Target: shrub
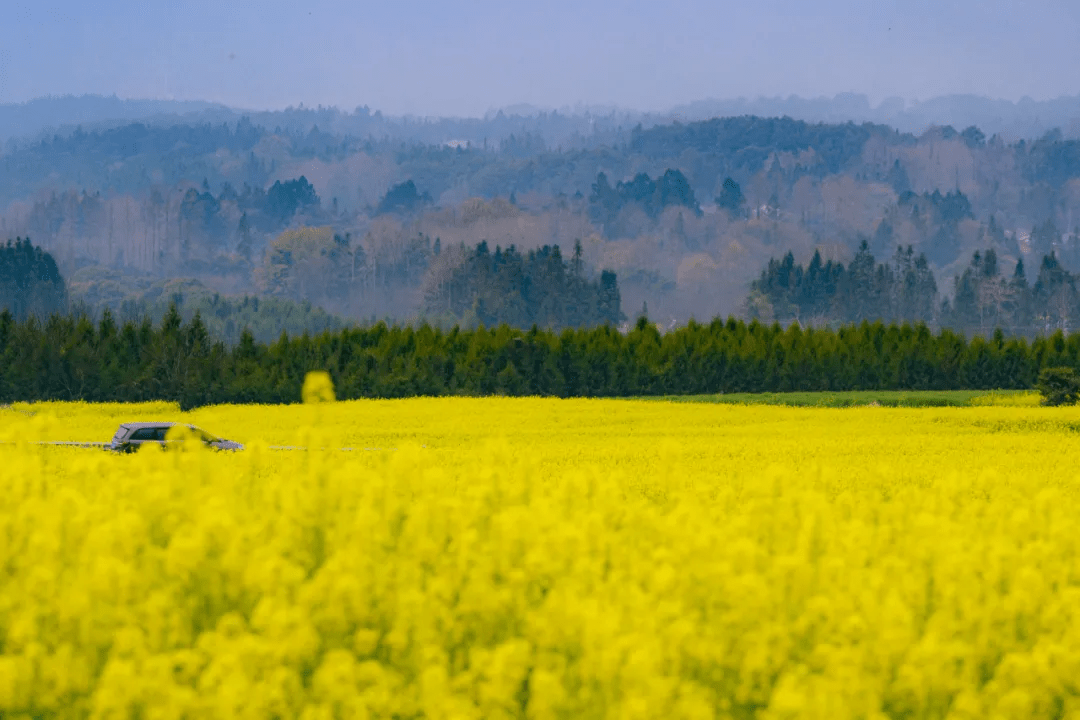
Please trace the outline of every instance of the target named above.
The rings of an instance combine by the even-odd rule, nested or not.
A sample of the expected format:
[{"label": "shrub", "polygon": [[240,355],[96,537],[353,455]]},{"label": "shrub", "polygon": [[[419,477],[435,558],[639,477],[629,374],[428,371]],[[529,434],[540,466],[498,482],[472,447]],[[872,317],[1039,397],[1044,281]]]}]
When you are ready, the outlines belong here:
[{"label": "shrub", "polygon": [[1042,398],[1042,404],[1048,406],[1071,405],[1076,404],[1080,396],[1080,377],[1073,368],[1067,367],[1044,368],[1039,374],[1037,382],[1037,388]]}]

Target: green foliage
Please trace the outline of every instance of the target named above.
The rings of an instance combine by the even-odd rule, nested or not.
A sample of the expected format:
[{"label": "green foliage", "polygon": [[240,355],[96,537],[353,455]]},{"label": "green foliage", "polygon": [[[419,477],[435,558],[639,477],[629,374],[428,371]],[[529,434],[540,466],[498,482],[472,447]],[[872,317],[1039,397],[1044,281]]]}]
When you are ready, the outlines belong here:
[{"label": "green foliage", "polygon": [[724,181],[722,186],[721,193],[715,200],[718,207],[725,210],[732,216],[740,215],[744,212],[746,201],[739,184],[728,176]]},{"label": "green foliage", "polygon": [[9,240],[6,245],[0,245],[0,308],[8,308],[16,318],[22,320],[33,314],[42,319],[54,313],[66,311],[67,295],[65,283],[52,256],[32,244],[29,239],[16,238],[14,244]]},{"label": "green foliage", "polygon": [[302,175],[299,179],[284,182],[276,181],[267,192],[266,199],[266,214],[282,224],[287,224],[298,211],[319,206],[320,200],[314,188]]},{"label": "green foliage", "polygon": [[380,202],[376,212],[380,214],[385,213],[398,213],[409,214],[432,202],[432,198],[426,193],[421,195],[418,191],[414,182],[411,179],[390,188]]},{"label": "green foliage", "polygon": [[829,171],[837,172],[858,158],[867,139],[874,136],[887,138],[895,133],[892,129],[881,125],[847,123],[834,125],[812,124],[788,118],[768,118],[745,116],[723,118],[684,124],[660,125],[646,129],[637,129],[632,133],[630,148],[647,156],[674,157],[688,148],[713,154],[728,161],[733,167],[758,169],[774,150],[795,153],[812,147],[820,154]]},{"label": "green foliage", "polygon": [[[332,314],[306,301],[295,301],[281,298],[248,296],[228,297],[215,294],[199,295],[189,300],[184,296],[175,297],[182,316],[187,322],[197,314],[201,315],[211,338],[232,345],[238,343],[246,330],[256,341],[267,343],[277,340],[283,333],[296,336],[306,333],[315,334],[339,331],[351,326],[353,322],[337,315]],[[150,312],[151,317],[160,317],[161,302],[155,303]]]},{"label": "green foliage", "polygon": [[960,134],[966,145],[970,148],[982,148],[985,144],[986,138],[985,134],[977,126],[969,126],[963,130]]},{"label": "green foliage", "polygon": [[242,334],[246,329],[258,342],[270,343],[279,338],[283,332],[293,335],[341,330],[354,324],[344,318],[327,312],[309,302],[277,297],[240,296],[231,298],[212,291],[196,280],[180,278],[157,280],[130,276],[110,268],[88,267],[73,274],[70,289],[72,304],[77,313],[83,313],[92,318],[101,318],[106,311],[122,322],[140,323],[144,318],[156,325],[164,319],[174,304],[183,322],[189,322],[198,312],[211,338],[231,346],[240,342]]},{"label": "green foliage", "polygon": [[1042,404],[1048,406],[1075,405],[1080,397],[1080,376],[1073,367],[1050,367],[1040,370],[1036,386],[1042,398]]},{"label": "green foliage", "polygon": [[925,253],[930,261],[942,266],[953,262],[959,254],[962,242],[961,222],[975,218],[969,199],[959,190],[942,195],[936,188],[932,193],[926,192],[920,195],[910,191],[901,193],[896,206],[902,215],[910,216],[926,238],[920,247],[925,247]]},{"label": "green foliage", "polygon": [[911,246],[898,249],[889,263],[877,263],[865,240],[848,266],[823,260],[816,251],[807,268],[795,262],[791,252],[779,260],[771,259],[752,286],[746,301],[747,312],[761,320],[798,321],[807,325],[838,324],[880,319],[887,322],[919,322],[932,323],[986,336],[994,332],[1030,336],[1038,330],[1066,329],[1080,318],[1080,293],[1077,289],[1077,278],[1060,263],[1054,252],[1043,257],[1035,285],[1028,287],[1022,258],[1017,260],[1011,274],[1004,273],[995,248],[974,252],[967,268],[954,279],[953,297],[941,305],[937,285],[925,255],[915,255]]},{"label": "green foliage", "polygon": [[1071,179],[1080,176],[1080,139],[1063,139],[1059,133],[1050,133],[1030,145],[1028,152],[1021,157],[1022,167],[1027,178],[1034,183],[1046,183],[1054,187],[1060,187]]},{"label": "green foliage", "polygon": [[639,173],[627,182],[620,181],[612,188],[605,173],[598,174],[589,199],[592,216],[598,223],[610,223],[623,208],[630,205],[637,206],[652,218],[657,218],[667,207],[684,207],[698,214],[702,213],[690,183],[682,172],[676,169],[668,169],[655,181],[646,173]]},{"label": "green foliage", "polygon": [[886,176],[886,180],[898,195],[902,196],[911,191],[911,186],[910,179],[905,167],[896,159]]},{"label": "green foliage", "polygon": [[470,325],[496,326],[503,323],[521,329],[535,325],[546,329],[619,323],[622,319],[616,274],[604,270],[597,280],[584,277],[580,243],[576,243],[574,255],[570,263],[565,262],[558,245],[548,246],[522,254],[512,245],[504,250],[497,246],[492,254],[485,240],[440,282],[430,287],[425,298],[425,313],[432,318],[451,317]]},{"label": "green foliage", "polygon": [[118,322],[107,311],[96,326],[85,316],[52,316],[45,324],[33,318],[18,323],[10,312],[0,313],[0,400],[177,401],[185,408],[223,402],[258,403],[299,402],[308,371],[328,371],[339,399],[425,395],[663,396],[712,394],[873,391],[878,404],[891,404],[881,391],[912,390],[935,393],[947,390],[1030,389],[1042,368],[1080,367],[1080,335],[1055,334],[1029,343],[1021,338],[966,339],[946,329],[934,335],[926,326],[863,324],[824,330],[717,319],[706,325],[694,322],[663,335],[643,316],[627,334],[608,325],[551,332],[534,327],[526,332],[506,326],[472,329],[376,325],[311,335],[281,335],[274,343],[261,343],[245,330],[234,347],[213,339],[200,312],[186,322],[174,305],[156,327],[149,320]]},{"label": "green foliage", "polygon": [[899,247],[891,263],[877,263],[865,239],[848,267],[830,260],[823,262],[817,250],[806,268],[794,261],[793,254],[789,252],[779,261],[772,259],[752,286],[748,306],[769,309],[776,319],[818,324],[839,324],[881,319],[888,321],[933,322],[938,287],[924,255],[915,256],[910,245],[906,250]]}]

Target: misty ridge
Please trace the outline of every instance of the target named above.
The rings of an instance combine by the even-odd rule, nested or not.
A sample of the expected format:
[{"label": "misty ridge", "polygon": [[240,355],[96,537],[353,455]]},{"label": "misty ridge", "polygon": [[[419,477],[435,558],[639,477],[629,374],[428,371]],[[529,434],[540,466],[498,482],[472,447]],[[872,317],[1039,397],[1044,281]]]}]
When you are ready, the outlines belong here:
[{"label": "misty ridge", "polygon": [[1075,277],[1080,263],[1080,98],[1012,103],[958,95],[915,104],[846,95],[828,99],[701,101],[659,116],[618,110],[541,111],[521,106],[475,118],[400,118],[360,108],[351,113],[323,107],[244,113],[213,104],[68,97],[0,107],[0,238],[46,250],[62,276],[63,292],[48,290],[71,309],[95,315],[107,307],[123,319],[161,318],[174,303],[189,317],[198,310],[214,334],[233,342],[247,326],[261,339],[377,322],[568,327],[629,323],[642,313],[666,327],[719,316],[822,325],[878,319],[913,321],[983,333],[998,327],[1023,335],[1075,327],[1080,315]]},{"label": "misty ridge", "polygon": [[554,109],[521,104],[489,112],[484,118],[391,116],[362,106],[350,112],[332,108],[291,108],[281,111],[238,110],[218,103],[195,101],[121,99],[115,96],[53,96],[22,103],[0,103],[0,142],[36,140],[56,134],[70,134],[75,128],[104,129],[134,121],[163,125],[231,122],[247,117],[253,124],[307,132],[314,124],[331,133],[430,144],[461,141],[482,145],[485,140],[497,143],[510,134],[526,132],[538,135],[552,148],[608,142],[630,128],[737,116],[788,117],[812,123],[878,123],[917,135],[934,126],[978,127],[988,136],[999,135],[1010,141],[1031,140],[1057,128],[1067,137],[1080,137],[1080,95],[1037,101],[1026,97],[1016,102],[973,95],[955,94],[935,97],[919,102],[891,96],[874,105],[865,94],[843,93],[830,97],[803,98],[798,96],[700,100],[673,107],[666,112],[642,112],[611,106],[579,106]]}]

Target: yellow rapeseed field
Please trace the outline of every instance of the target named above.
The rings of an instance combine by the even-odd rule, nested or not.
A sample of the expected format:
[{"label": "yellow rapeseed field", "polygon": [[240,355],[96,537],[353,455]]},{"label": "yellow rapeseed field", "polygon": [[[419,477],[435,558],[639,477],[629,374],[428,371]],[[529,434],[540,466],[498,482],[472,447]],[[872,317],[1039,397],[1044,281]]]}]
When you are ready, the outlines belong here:
[{"label": "yellow rapeseed field", "polygon": [[[0,716],[7,718],[750,718],[1080,718],[1080,410],[1031,407],[810,409],[625,401],[494,398],[345,402],[285,407],[221,406],[181,414],[174,405],[34,404],[0,409],[0,498]],[[121,420],[182,419],[248,445],[242,453],[144,451],[130,456],[31,444],[36,440],[107,440]],[[305,446],[307,451],[268,449],[279,444]]]}]

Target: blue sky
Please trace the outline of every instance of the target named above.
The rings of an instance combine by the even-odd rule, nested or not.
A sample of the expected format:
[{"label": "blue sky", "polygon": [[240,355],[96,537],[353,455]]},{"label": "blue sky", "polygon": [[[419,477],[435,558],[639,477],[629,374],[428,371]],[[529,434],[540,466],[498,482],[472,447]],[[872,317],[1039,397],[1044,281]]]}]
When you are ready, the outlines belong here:
[{"label": "blue sky", "polygon": [[1080,94],[1080,4],[1074,0],[982,1],[759,0],[755,2],[599,0],[362,2],[194,1],[179,3],[119,0],[56,2],[6,1],[0,31],[0,102],[18,102],[50,94],[114,93],[122,97],[210,100],[248,109],[324,104],[350,109],[362,105],[394,114],[475,115],[517,102],[559,108],[586,103],[655,111],[698,99],[787,95],[818,96],[850,91],[867,94],[874,103],[891,95],[920,100],[947,93],[972,93],[1015,100],[1025,95],[1037,99]]}]

